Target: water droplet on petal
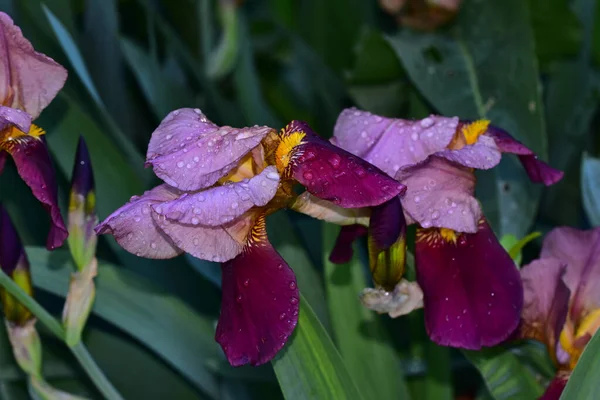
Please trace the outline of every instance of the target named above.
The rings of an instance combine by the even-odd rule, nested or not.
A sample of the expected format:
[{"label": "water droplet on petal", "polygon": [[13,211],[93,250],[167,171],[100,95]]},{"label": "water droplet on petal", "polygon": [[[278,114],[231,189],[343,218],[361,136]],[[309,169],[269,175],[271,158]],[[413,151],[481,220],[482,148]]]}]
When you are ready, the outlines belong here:
[{"label": "water droplet on petal", "polygon": [[242,296],[241,294],[237,296],[236,300],[239,304],[242,300]]},{"label": "water droplet on petal", "polygon": [[267,173],[267,178],[268,178],[272,180],[278,180],[279,178],[279,174],[276,172],[272,171],[272,172]]},{"label": "water droplet on petal", "polygon": [[279,315],[279,319],[282,320],[286,318],[286,313],[282,313]]},{"label": "water droplet on petal", "polygon": [[296,283],[297,282],[294,281],[290,282],[289,287],[289,288],[293,290],[296,289]]},{"label": "water droplet on petal", "polygon": [[231,205],[231,206],[232,209],[236,209],[238,207],[238,203],[237,202],[233,202]]},{"label": "water droplet on petal", "polygon": [[131,240],[133,238],[133,234],[132,233],[128,233],[127,235],[127,239]]},{"label": "water droplet on petal", "polygon": [[277,267],[278,270],[282,270],[283,268],[283,264],[279,264]]},{"label": "water droplet on petal", "polygon": [[294,305],[298,303],[298,299],[295,297],[291,297],[290,302],[290,303]]},{"label": "water droplet on petal", "polygon": [[432,126],[434,123],[433,119],[429,117],[425,118],[426,119],[421,120],[420,124],[423,128],[427,128]]},{"label": "water droplet on petal", "polygon": [[170,134],[169,133],[166,137],[167,141],[168,140],[172,139],[172,135]]},{"label": "water droplet on petal", "polygon": [[307,171],[308,172],[304,172],[303,175],[304,179],[309,180],[309,181],[313,179],[313,175],[312,173]]},{"label": "water droplet on petal", "polygon": [[250,282],[250,279],[246,279],[243,283],[244,288],[245,287],[248,287]]},{"label": "water droplet on petal", "polygon": [[196,247],[197,246],[199,245],[199,240],[198,238],[194,238],[193,243]]},{"label": "water droplet on petal", "polygon": [[411,135],[411,139],[414,141],[417,141],[419,138],[418,134],[415,132],[414,131]]},{"label": "water droplet on petal", "polygon": [[137,216],[134,218],[135,222],[140,222],[141,218],[142,217]]},{"label": "water droplet on petal", "polygon": [[333,154],[333,155],[329,157],[328,161],[330,165],[334,168],[338,168],[340,166],[341,158],[339,155],[335,154]]},{"label": "water droplet on petal", "polygon": [[191,220],[192,224],[196,225],[199,224],[199,219],[195,217],[194,216]]},{"label": "water droplet on petal", "polygon": [[414,199],[415,203],[419,203],[421,199],[419,196],[415,196]]},{"label": "water droplet on petal", "polygon": [[182,168],[184,166],[184,162],[182,161],[180,161],[176,163],[177,167]]},{"label": "water droplet on petal", "polygon": [[433,220],[434,219],[435,219],[439,218],[440,214],[438,211],[434,211],[431,216]]},{"label": "water droplet on petal", "polygon": [[152,249],[156,249],[157,246],[156,243],[152,242],[150,246]]},{"label": "water droplet on petal", "polygon": [[205,199],[206,198],[202,195],[199,195],[197,198],[197,199],[199,202],[203,202]]}]

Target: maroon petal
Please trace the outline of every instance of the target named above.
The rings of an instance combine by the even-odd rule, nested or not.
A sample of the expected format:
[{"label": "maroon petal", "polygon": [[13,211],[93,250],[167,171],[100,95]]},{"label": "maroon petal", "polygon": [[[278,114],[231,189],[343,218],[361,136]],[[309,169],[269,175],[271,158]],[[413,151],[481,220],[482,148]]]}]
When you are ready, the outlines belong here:
[{"label": "maroon petal", "polygon": [[526,171],[531,181],[537,183],[542,183],[547,186],[551,185],[557,182],[563,177],[564,173],[551,167],[546,163],[538,159],[535,153],[502,129],[491,125],[485,135],[491,136],[495,141],[500,151],[508,153],[516,154]]},{"label": "maroon petal", "polygon": [[172,200],[181,193],[177,190],[164,184],[154,188],[140,196],[135,196],[126,204],[114,212],[95,228],[96,234],[112,234],[121,247],[132,253],[143,257],[161,259],[173,258],[182,252],[157,225],[152,216],[151,206],[158,203]]},{"label": "maroon petal", "polygon": [[376,167],[320,138],[306,123],[299,121],[292,121],[285,129],[282,140],[284,144],[296,141],[293,146],[288,146],[291,150],[290,158],[291,172],[292,177],[307,188],[310,193],[320,198],[334,203],[344,208],[359,208],[379,205],[404,192],[405,187]]},{"label": "maroon petal", "polygon": [[523,321],[520,334],[521,337],[535,339],[547,345],[551,356],[555,358],[555,348],[567,316],[569,303],[570,291],[563,280],[566,269],[566,265],[556,258],[546,258],[544,259],[536,260],[524,267],[520,270],[524,291],[524,306],[522,316]]},{"label": "maroon petal", "polygon": [[418,229],[415,255],[417,279],[424,293],[425,322],[428,334],[433,341],[441,345],[470,349],[479,349],[483,346],[494,346],[506,339],[518,326],[523,303],[523,289],[518,271],[512,259],[499,243],[486,221],[482,219],[479,225],[479,231],[474,234],[454,234],[448,230],[428,229]]},{"label": "maroon petal", "polygon": [[331,252],[329,259],[333,264],[343,264],[349,262],[353,256],[353,245],[354,241],[363,236],[367,236],[368,228],[362,225],[356,224],[342,227],[336,241],[333,249]]},{"label": "maroon petal", "polygon": [[299,308],[299,292],[293,271],[269,243],[266,234],[264,216],[257,221],[252,230],[251,238],[241,254],[222,265],[222,298],[221,313],[216,331],[215,339],[222,347],[231,365],[238,366],[246,364],[259,365],[270,361],[285,344],[297,324]]},{"label": "maroon petal", "polygon": [[38,137],[27,135],[13,128],[13,133],[10,139],[0,144],[0,148],[10,153],[15,162],[19,174],[24,181],[31,189],[35,197],[40,201],[51,217],[51,226],[46,245],[49,250],[61,246],[68,236],[68,232],[61,216],[57,198],[57,186],[54,169],[46,145],[43,140]]},{"label": "maroon petal", "polygon": [[538,400],[559,400],[568,382],[568,375],[563,373],[559,372],[550,383],[545,392]]},{"label": "maroon petal", "polygon": [[0,151],[0,174],[2,174],[5,163],[7,158],[7,154],[5,151],[1,150]]}]

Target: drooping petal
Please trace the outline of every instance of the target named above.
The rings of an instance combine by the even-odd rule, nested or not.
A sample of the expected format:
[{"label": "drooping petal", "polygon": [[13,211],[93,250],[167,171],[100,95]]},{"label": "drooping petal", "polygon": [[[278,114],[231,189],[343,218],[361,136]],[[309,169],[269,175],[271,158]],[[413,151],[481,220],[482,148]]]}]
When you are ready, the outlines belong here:
[{"label": "drooping petal", "polygon": [[407,189],[406,195],[401,199],[408,224],[416,222],[425,228],[434,227],[447,228],[460,232],[475,233],[482,214],[478,201],[474,198],[475,178],[474,174],[467,168],[435,156],[433,156],[424,162],[415,166],[401,169],[396,176],[397,180],[406,185]]},{"label": "drooping petal", "polygon": [[538,400],[559,400],[568,382],[568,378],[570,374],[566,374],[561,371],[552,380],[544,393]]},{"label": "drooping petal", "polygon": [[319,198],[307,192],[305,192],[297,197],[290,206],[291,209],[317,219],[343,226],[358,224],[366,226],[369,224],[370,210],[367,208],[342,208],[328,201]]},{"label": "drooping petal", "polygon": [[165,118],[154,132],[149,146],[146,165],[152,165],[155,174],[169,185],[185,191],[194,191],[211,186],[230,171],[235,168],[242,158],[251,152],[272,129],[268,127],[252,127],[239,129],[226,126],[219,127],[211,123],[201,112],[190,109],[180,109],[172,112]]},{"label": "drooping petal", "polygon": [[[52,100],[63,86],[67,77],[67,70],[50,58],[34,50],[30,42],[24,38],[20,28],[16,26],[7,14],[0,12],[0,104],[6,106],[23,110],[31,115],[34,120],[40,113]],[[23,129],[26,133],[29,129]]]},{"label": "drooping petal", "polygon": [[299,294],[295,276],[292,270],[270,244],[266,236],[264,216],[260,216],[252,230],[251,239],[242,253],[232,260],[222,264],[222,294],[221,313],[217,327],[215,339],[222,347],[231,365],[236,366],[247,364],[258,365],[269,362],[285,344],[297,324],[299,308]]},{"label": "drooping petal", "polygon": [[436,154],[436,155],[466,167],[478,169],[489,169],[498,165],[501,159],[501,153],[493,138],[486,136],[480,136],[474,144],[465,146],[459,149],[447,149]]},{"label": "drooping petal", "polygon": [[564,173],[551,167],[543,161],[539,160],[535,153],[502,129],[491,125],[485,135],[488,135],[494,139],[500,151],[517,155],[532,182],[539,183],[549,186],[557,182],[563,177]]},{"label": "drooping petal", "polygon": [[555,357],[555,348],[567,316],[569,303],[570,291],[563,280],[567,266],[557,259],[547,258],[534,261],[520,270],[524,291],[524,306],[522,316],[523,322],[520,333],[520,337],[535,339],[547,345],[551,356]]},{"label": "drooping petal", "polygon": [[388,291],[393,291],[400,280],[404,272],[406,260],[406,223],[400,201],[399,197],[396,197],[383,204],[372,208],[372,211],[369,228],[369,239],[368,244],[371,274],[376,287],[381,287]]},{"label": "drooping petal", "polygon": [[219,262],[224,262],[232,259],[240,253],[245,245],[248,234],[256,217],[257,209],[252,209],[239,217],[227,223],[224,223],[218,226],[213,226],[186,224],[171,220],[159,215],[153,210],[152,215],[155,222],[172,241],[178,247],[193,256],[205,260]]},{"label": "drooping petal", "polygon": [[[289,167],[290,175],[297,181],[306,187],[311,194],[345,208],[359,208],[379,205],[404,192],[405,187],[397,182],[378,168],[359,158],[335,146],[320,138],[304,121],[292,121],[285,129],[282,140],[282,145],[291,149],[289,156]],[[294,146],[288,143],[294,141]],[[289,153],[283,153],[287,157]]]},{"label": "drooping petal", "polygon": [[11,132],[7,140],[0,142],[0,150],[4,150],[11,154],[19,174],[23,180],[31,189],[34,195],[42,204],[51,217],[51,225],[47,240],[46,247],[50,250],[60,247],[68,236],[68,232],[62,218],[58,204],[58,190],[54,170],[46,144],[41,138],[25,134],[12,127]]},{"label": "drooping petal", "polygon": [[[10,277],[29,295],[33,295],[33,289],[30,271],[30,266],[24,248],[17,232],[7,212],[4,207],[0,204],[0,265],[3,271]],[[0,288],[0,300],[2,304],[4,315],[7,320],[19,325],[23,325],[32,318],[31,312],[3,288]]]},{"label": "drooping petal", "polygon": [[21,110],[9,107],[1,106],[0,104],[0,141],[4,140],[3,137],[2,131],[10,127],[10,126],[14,126],[23,132],[28,132],[30,129],[32,118],[29,114]]},{"label": "drooping petal", "polygon": [[269,166],[258,175],[246,181],[242,181],[189,194],[186,193],[176,199],[153,207],[158,214],[164,216],[168,219],[184,224],[210,226],[219,226],[232,221],[253,207],[266,205],[275,195],[279,184],[279,174],[274,166]]},{"label": "drooping petal", "polygon": [[413,165],[423,161],[430,155],[444,150],[455,134],[459,121],[458,117],[450,118],[433,115],[421,120],[408,120],[386,118],[352,108],[342,111],[335,125],[332,143],[358,156],[367,160],[388,174],[392,176],[401,168],[408,165]]},{"label": "drooping petal", "polygon": [[363,236],[367,235],[368,230],[366,226],[357,224],[353,225],[343,226],[342,227],[336,241],[334,247],[331,252],[329,259],[333,264],[343,264],[349,262],[353,256],[353,245],[354,241]]},{"label": "drooping petal", "polygon": [[181,192],[176,189],[164,184],[154,188],[140,196],[135,196],[126,204],[114,212],[95,228],[96,234],[112,234],[119,245],[129,252],[141,257],[161,259],[173,258],[182,252],[153,220],[151,205],[175,199]]},{"label": "drooping petal", "polygon": [[571,318],[578,321],[586,312],[600,307],[600,228],[589,230],[580,230],[568,227],[558,227],[547,234],[543,244],[540,259],[554,258],[567,265],[564,280],[571,292]]},{"label": "drooping petal", "polygon": [[477,234],[461,234],[435,229],[418,229],[415,256],[417,279],[424,293],[425,320],[427,332],[432,340],[441,345],[470,349],[479,349],[483,346],[494,346],[506,339],[517,328],[523,304],[523,289],[518,271],[513,261],[497,240],[488,224],[482,218]]}]

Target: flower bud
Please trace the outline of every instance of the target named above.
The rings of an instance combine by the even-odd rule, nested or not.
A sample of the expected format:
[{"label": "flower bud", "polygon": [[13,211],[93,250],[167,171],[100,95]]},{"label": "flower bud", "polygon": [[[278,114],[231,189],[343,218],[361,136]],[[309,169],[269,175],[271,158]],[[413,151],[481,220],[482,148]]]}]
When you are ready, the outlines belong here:
[{"label": "flower bud", "polygon": [[13,323],[8,320],[5,320],[6,327],[11,345],[13,349],[13,353],[16,360],[22,370],[29,375],[34,376],[41,376],[41,362],[42,356],[40,339],[35,327],[36,319],[30,319],[27,323],[20,325]]}]

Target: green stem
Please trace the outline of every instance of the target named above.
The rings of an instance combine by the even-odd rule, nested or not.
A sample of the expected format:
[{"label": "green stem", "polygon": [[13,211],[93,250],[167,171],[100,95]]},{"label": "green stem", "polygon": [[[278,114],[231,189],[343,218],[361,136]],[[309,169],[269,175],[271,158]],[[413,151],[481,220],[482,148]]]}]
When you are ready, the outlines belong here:
[{"label": "green stem", "polygon": [[104,395],[106,399],[113,400],[123,400],[123,398],[106,377],[82,342],[78,342],[78,343],[70,347],[70,349],[88,375],[92,380],[100,392]]},{"label": "green stem", "polygon": [[[45,325],[54,334],[64,342],[66,336],[65,331],[60,322],[49,313],[34,299],[30,296],[0,268],[0,286],[13,296]],[[95,362],[83,343],[79,342],[72,346],[68,346],[73,354],[77,359],[86,373],[106,399],[111,400],[123,400],[123,398],[113,386]]]}]

